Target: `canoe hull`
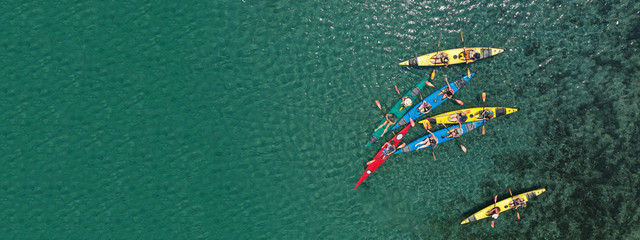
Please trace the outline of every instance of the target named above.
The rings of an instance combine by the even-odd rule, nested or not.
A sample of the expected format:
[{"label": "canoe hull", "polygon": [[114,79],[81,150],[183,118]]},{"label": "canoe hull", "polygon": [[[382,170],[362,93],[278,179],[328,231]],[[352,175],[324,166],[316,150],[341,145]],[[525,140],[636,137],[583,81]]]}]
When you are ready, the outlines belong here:
[{"label": "canoe hull", "polygon": [[[385,115],[377,126],[381,126],[386,120],[385,116],[388,114],[393,114],[397,120],[401,119],[410,108],[411,107],[405,107],[402,104],[402,100],[404,97],[408,97],[415,103],[426,85],[427,77],[419,82],[415,85],[404,95],[400,99]],[[391,125],[385,132],[385,127],[382,127],[374,131],[364,147],[367,148],[377,141],[388,131],[393,130]]]},{"label": "canoe hull", "polygon": [[499,117],[502,116],[517,112],[520,109],[516,108],[492,107],[479,107],[477,108],[470,108],[457,110],[444,113],[420,121],[417,123],[423,123],[428,122],[432,125],[437,124],[451,124],[458,123],[457,121],[453,121],[452,117],[459,113],[465,114],[467,118],[462,123],[468,122],[479,121],[483,120],[477,113],[483,110],[491,110],[492,114],[491,118]]},{"label": "canoe hull", "polygon": [[[430,53],[413,58],[399,63],[399,65],[404,66],[443,66],[446,64],[440,63],[434,63],[433,58],[436,54],[443,53],[447,53],[449,61],[447,65],[461,64],[466,62],[462,53],[466,50],[463,48],[458,48],[456,49],[452,49],[435,52]],[[467,62],[471,63],[483,59],[491,57],[504,52],[504,49],[483,47],[474,47],[470,48],[466,48],[467,50],[471,49],[476,51],[480,55],[480,59],[471,60],[471,59]]]},{"label": "canoe hull", "polygon": [[[433,146],[427,146],[423,148],[419,148],[423,144],[418,144],[427,138],[433,136],[430,134],[426,134],[428,135],[423,136],[408,144],[404,147],[398,150],[394,153],[397,154],[404,153],[418,150],[425,149]],[[458,125],[454,125],[434,132],[433,133],[438,140],[438,144],[441,144],[450,140],[451,140],[457,137],[448,137],[449,134],[448,131],[461,126]],[[476,122],[470,122],[462,124],[462,132],[461,136],[481,126],[485,121],[478,121]]]},{"label": "canoe hull", "polygon": [[[367,168],[354,188],[355,189],[374,171],[391,155],[385,155],[382,153],[387,144],[384,144],[377,154],[374,156],[373,160],[376,160],[370,164]],[[397,147],[400,143],[407,132],[411,126],[409,125],[408,125],[399,132],[389,141],[387,143]]]},{"label": "canoe hull", "polygon": [[[486,213],[494,208],[494,204],[492,204],[475,213],[461,222],[461,224],[467,224],[467,223],[479,220],[490,217]],[[516,195],[513,196],[513,198],[519,197],[523,199],[527,202],[545,192],[547,190],[544,188],[535,190]],[[500,207],[500,213],[512,209],[508,203],[512,201],[512,197],[509,197],[495,203],[495,207]]]}]

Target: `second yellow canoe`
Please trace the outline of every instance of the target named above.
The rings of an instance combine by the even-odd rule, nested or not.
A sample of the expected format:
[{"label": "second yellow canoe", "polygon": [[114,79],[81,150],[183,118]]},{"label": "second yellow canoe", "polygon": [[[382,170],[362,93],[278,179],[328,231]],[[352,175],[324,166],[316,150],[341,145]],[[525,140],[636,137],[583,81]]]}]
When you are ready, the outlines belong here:
[{"label": "second yellow canoe", "polygon": [[470,108],[452,111],[437,115],[426,119],[419,122],[420,123],[424,123],[428,121],[430,125],[439,124],[451,124],[458,123],[458,119],[462,123],[466,122],[479,121],[486,119],[492,119],[501,116],[510,114],[518,111],[518,108],[492,107],[479,107],[475,108]]},{"label": "second yellow canoe", "polygon": [[456,64],[465,63],[465,57],[469,58],[468,62],[471,63],[476,61],[482,59],[488,58],[503,52],[504,49],[493,48],[479,47],[475,47],[471,48],[465,48],[471,51],[466,53],[464,48],[451,49],[427,54],[399,63],[399,65],[408,66],[442,66],[447,65],[442,61],[446,58],[448,61],[448,65]]}]

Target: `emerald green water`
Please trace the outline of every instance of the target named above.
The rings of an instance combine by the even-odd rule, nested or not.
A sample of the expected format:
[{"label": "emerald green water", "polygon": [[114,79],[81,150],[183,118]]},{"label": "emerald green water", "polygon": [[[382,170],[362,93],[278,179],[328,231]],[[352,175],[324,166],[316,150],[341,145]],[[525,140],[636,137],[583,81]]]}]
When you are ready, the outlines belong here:
[{"label": "emerald green water", "polygon": [[[0,239],[500,239],[639,239],[640,216],[639,88],[640,1],[425,1],[222,1],[170,2],[7,2],[0,6],[0,94],[0,160]],[[383,115],[373,102],[378,99],[386,109],[399,100],[394,85],[404,93],[433,69],[401,67],[398,62],[436,50],[440,38],[440,49],[461,48],[459,31],[463,30],[466,47],[495,47],[507,50],[498,56],[468,65],[478,75],[455,96],[468,107],[483,106],[480,95],[487,92],[486,106],[519,107],[520,112],[488,122],[485,136],[478,130],[436,148],[437,162],[428,150],[392,156],[357,189],[353,190],[366,165],[390,134],[365,151],[364,144]],[[518,221],[514,212],[504,212],[491,230],[489,219],[460,226],[460,220],[492,203],[493,196],[508,197],[508,188],[519,193],[543,187],[549,190],[519,212],[523,220]],[[438,68],[434,85],[444,86],[443,78],[454,79],[466,73],[464,64]],[[434,114],[462,108],[451,100],[434,110]],[[405,139],[412,140],[426,133],[415,127]],[[462,143],[469,151],[464,154],[457,145]]]}]

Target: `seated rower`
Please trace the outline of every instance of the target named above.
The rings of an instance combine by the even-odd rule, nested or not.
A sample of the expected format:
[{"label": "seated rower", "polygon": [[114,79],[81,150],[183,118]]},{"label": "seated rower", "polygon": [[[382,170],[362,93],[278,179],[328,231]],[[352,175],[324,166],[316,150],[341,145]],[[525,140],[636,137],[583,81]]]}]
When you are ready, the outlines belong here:
[{"label": "seated rower", "polygon": [[494,207],[496,208],[493,208],[487,212],[486,211],[486,216],[490,216],[494,219],[497,219],[499,217],[500,209],[499,207]]},{"label": "seated rower", "polygon": [[[382,152],[383,156],[388,156],[395,152],[397,149],[396,147],[388,142],[383,146],[383,148]],[[367,165],[369,165],[376,161],[375,157],[374,159],[368,162],[367,161]]]},{"label": "seated rower", "polygon": [[459,111],[453,114],[448,117],[448,121],[461,124],[462,123],[466,122],[467,118],[468,119],[467,115],[469,112],[470,111],[461,112],[463,111]]},{"label": "seated rower", "polygon": [[426,101],[422,101],[418,108],[419,113],[424,114],[422,115],[429,113],[431,109],[431,105]]},{"label": "seated rower", "polygon": [[442,94],[442,98],[440,100],[444,99],[446,98],[451,99],[454,93],[453,89],[450,87],[446,87],[443,91],[438,94],[438,95]]},{"label": "seated rower", "polygon": [[478,111],[475,115],[475,117],[478,119],[489,120],[493,118],[493,111],[492,111],[488,109],[484,109],[480,111]]},{"label": "seated rower", "polygon": [[460,53],[459,59],[460,57],[460,60],[467,60],[471,62],[475,61],[480,59],[481,57],[480,53],[472,49],[470,49]]},{"label": "seated rower", "polygon": [[517,197],[513,198],[513,201],[509,202],[508,206],[511,208],[513,208],[517,209],[519,207],[526,207],[526,201],[520,197],[516,196]]},{"label": "seated rower", "polygon": [[388,128],[396,123],[396,116],[393,114],[387,114],[385,117],[385,121],[377,128],[373,131],[376,131],[382,127],[385,126],[384,132],[382,133],[381,138],[388,130]]},{"label": "seated rower", "polygon": [[448,64],[449,60],[448,58],[448,54],[444,52],[441,52],[431,57],[430,61],[434,64]]},{"label": "seated rower", "polygon": [[447,131],[448,135],[445,137],[449,138],[453,138],[458,137],[462,135],[463,131],[461,127],[456,127]]},{"label": "seated rower", "polygon": [[404,109],[402,108],[407,108],[412,106],[413,105],[413,101],[410,97],[406,96],[402,98],[400,110]]},{"label": "seated rower", "polygon": [[382,154],[385,156],[388,156],[396,151],[396,147],[393,145],[387,142],[386,145],[386,147],[382,150]]},{"label": "seated rower", "polygon": [[434,146],[434,147],[438,144],[438,140],[437,138],[431,131],[427,130],[428,133],[432,135],[428,137],[425,140],[421,141],[416,144],[416,150],[417,150],[430,146]]}]

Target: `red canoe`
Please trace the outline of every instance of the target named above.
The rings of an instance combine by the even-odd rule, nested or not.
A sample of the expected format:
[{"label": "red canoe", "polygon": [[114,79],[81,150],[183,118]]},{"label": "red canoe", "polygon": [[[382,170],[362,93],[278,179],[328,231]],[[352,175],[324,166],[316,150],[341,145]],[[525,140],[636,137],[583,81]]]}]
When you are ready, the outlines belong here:
[{"label": "red canoe", "polygon": [[367,168],[354,188],[355,189],[374,171],[389,157],[392,153],[385,155],[383,154],[383,150],[390,144],[396,147],[399,145],[402,139],[411,126],[411,125],[407,124],[403,129],[394,136],[391,140],[384,144],[380,150],[372,160],[376,160],[370,164]]}]

